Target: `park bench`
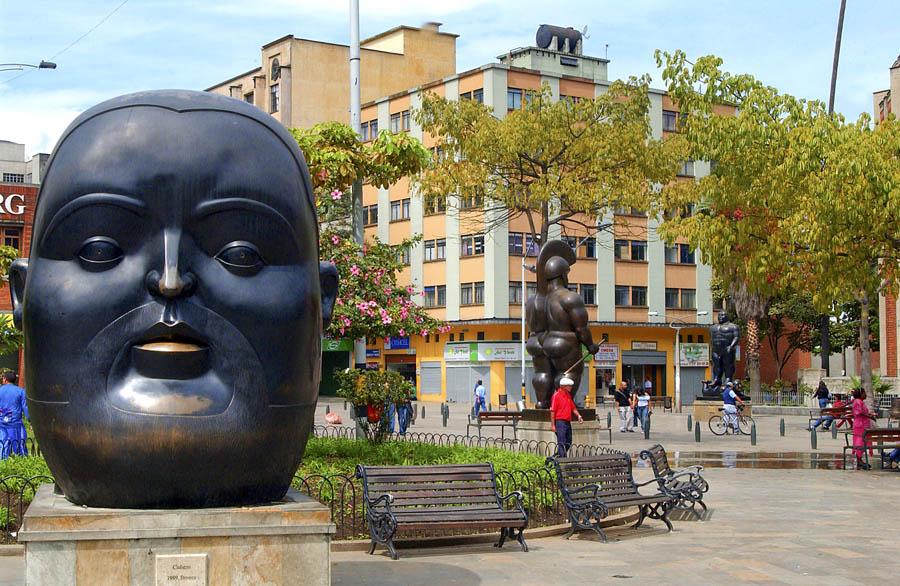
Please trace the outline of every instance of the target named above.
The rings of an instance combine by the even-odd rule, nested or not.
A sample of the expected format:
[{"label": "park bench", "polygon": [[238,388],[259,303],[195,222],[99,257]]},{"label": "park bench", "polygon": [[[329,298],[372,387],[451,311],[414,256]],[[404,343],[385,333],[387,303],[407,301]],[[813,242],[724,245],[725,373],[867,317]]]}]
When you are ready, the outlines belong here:
[{"label": "park bench", "polygon": [[673,410],[673,406],[672,397],[666,396],[662,396],[658,397],[651,397],[651,403],[654,408],[662,406],[663,412],[667,411],[672,412]]},{"label": "park bench", "polygon": [[[863,438],[865,463],[869,465],[869,452],[874,450],[879,452],[879,466],[883,468],[885,452],[890,451],[896,448],[900,448],[900,429],[894,428],[871,428],[864,431]],[[845,469],[848,450],[853,450],[852,439],[852,432],[845,432],[845,445],[843,448],[843,460]]]},{"label": "park bench", "polygon": [[501,431],[501,439],[504,439],[504,432],[506,427],[512,427],[513,439],[516,439],[516,434],[519,420],[520,422],[523,415],[521,411],[481,411],[476,418],[468,414],[467,432],[466,436],[470,436],[470,427],[476,427],[478,432],[478,437],[482,437],[482,427],[500,427]]},{"label": "park bench", "polygon": [[367,523],[371,537],[370,555],[378,543],[386,546],[392,559],[399,559],[393,541],[397,530],[470,529],[498,528],[501,532],[497,547],[501,547],[507,537],[516,538],[524,551],[528,551],[523,532],[528,522],[528,516],[524,508],[522,492],[515,491],[501,497],[492,463],[474,464],[419,466],[356,466],[356,477],[362,479]]},{"label": "park bench", "polygon": [[818,415],[813,411],[810,412],[807,428],[811,427],[820,417],[832,416],[834,419],[831,423],[838,428],[843,427],[846,423],[847,427],[852,427],[852,406],[848,404],[841,407],[827,407],[819,410]]},{"label": "park bench", "polygon": [[684,469],[674,470],[670,467],[665,450],[661,445],[657,444],[650,448],[640,452],[640,457],[651,464],[660,492],[674,498],[674,508],[691,511],[698,519],[700,515],[695,508],[698,503],[705,511],[707,507],[703,500],[703,496],[710,489],[707,481],[701,477],[702,466],[690,466]]},{"label": "park bench", "polygon": [[634,480],[630,455],[622,453],[615,453],[588,457],[566,458],[550,457],[547,461],[555,467],[559,486],[571,525],[567,539],[580,529],[593,529],[603,542],[608,540],[600,525],[601,521],[609,515],[610,510],[635,506],[639,508],[639,518],[633,528],[640,527],[646,517],[662,520],[671,532],[673,526],[667,516],[675,500],[667,494],[642,495],[637,488],[656,482],[656,478],[638,485]]},{"label": "park bench", "polygon": [[888,427],[892,427],[892,425],[896,423],[900,428],[900,400],[894,399],[891,406],[888,417]]}]

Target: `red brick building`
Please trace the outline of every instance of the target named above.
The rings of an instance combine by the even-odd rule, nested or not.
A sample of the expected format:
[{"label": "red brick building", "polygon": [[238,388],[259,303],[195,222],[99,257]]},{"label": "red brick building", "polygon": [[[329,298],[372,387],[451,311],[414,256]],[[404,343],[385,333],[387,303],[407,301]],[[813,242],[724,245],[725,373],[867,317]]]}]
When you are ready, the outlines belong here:
[{"label": "red brick building", "polygon": [[[39,189],[39,185],[19,183],[0,183],[0,244],[13,247],[19,250],[20,256],[28,256],[31,243],[32,230],[35,208]],[[12,308],[8,284],[5,280],[0,282],[0,313],[5,314],[6,319],[11,319],[11,312]],[[19,353],[0,356],[0,368],[11,368],[18,371],[21,362]]]}]

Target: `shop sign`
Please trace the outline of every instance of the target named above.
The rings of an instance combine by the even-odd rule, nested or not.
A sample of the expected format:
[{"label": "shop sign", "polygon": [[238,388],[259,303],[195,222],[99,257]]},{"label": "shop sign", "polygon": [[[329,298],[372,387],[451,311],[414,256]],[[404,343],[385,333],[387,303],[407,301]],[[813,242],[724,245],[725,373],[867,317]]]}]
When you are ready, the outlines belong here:
[{"label": "shop sign", "polygon": [[657,350],[657,341],[632,341],[632,350],[654,351]]},{"label": "shop sign", "polygon": [[619,359],[619,348],[618,344],[600,344],[598,352],[594,355],[595,365],[597,367],[603,367],[607,368],[611,367],[615,367]]},{"label": "shop sign", "polygon": [[688,367],[708,367],[710,359],[709,356],[709,345],[705,343],[680,343],[680,365]]},{"label": "shop sign", "polygon": [[398,350],[403,349],[408,350],[410,347],[410,339],[408,336],[402,337],[392,337],[394,336],[385,339],[385,349],[394,350]]},{"label": "shop sign", "polygon": [[449,343],[444,345],[444,360],[450,362],[487,362],[494,361],[515,362],[521,360],[521,344],[516,342],[471,342],[469,343]]},{"label": "shop sign", "polygon": [[25,208],[24,202],[26,198],[21,194],[13,193],[5,196],[0,193],[0,213],[7,213],[13,215],[20,215],[24,214]]},{"label": "shop sign", "polygon": [[366,352],[366,358],[379,358],[381,354],[381,350],[379,349],[367,349]]},{"label": "shop sign", "polygon": [[447,343],[444,348],[444,360],[450,362],[466,362],[470,361],[470,344],[466,343],[458,344],[453,344]]},{"label": "shop sign", "polygon": [[322,341],[322,352],[353,351],[353,344],[352,340],[346,339],[336,339],[324,338]]}]

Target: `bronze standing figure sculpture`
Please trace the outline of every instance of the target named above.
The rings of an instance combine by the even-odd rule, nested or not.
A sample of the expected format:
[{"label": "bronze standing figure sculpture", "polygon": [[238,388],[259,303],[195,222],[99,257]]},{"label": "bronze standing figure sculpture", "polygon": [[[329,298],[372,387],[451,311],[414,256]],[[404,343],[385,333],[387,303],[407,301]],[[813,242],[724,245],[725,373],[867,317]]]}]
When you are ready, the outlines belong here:
[{"label": "bronze standing figure sculpture", "polygon": [[589,319],[582,297],[568,289],[568,274],[576,259],[574,251],[564,242],[556,240],[545,243],[539,255],[537,266],[537,294],[530,299],[526,306],[526,320],[531,331],[526,347],[533,360],[534,370],[532,381],[536,396],[538,408],[547,408],[553,392],[564,375],[574,380],[573,388],[578,390],[583,372],[584,346],[590,354],[595,354],[600,346],[593,342],[589,326]]},{"label": "bronze standing figure sculpture", "polygon": [[723,311],[718,314],[718,323],[710,328],[710,332],[712,348],[713,380],[712,386],[720,389],[725,382],[733,379],[735,368],[736,349],[740,336],[740,331],[738,326],[730,321],[727,312]]},{"label": "bronze standing figure sculpture", "polygon": [[97,507],[132,508],[215,507],[267,502],[283,498],[301,459],[312,424],[320,375],[320,337],[338,291],[336,267],[318,262],[318,223],[306,162],[290,134],[274,119],[245,102],[203,92],[153,91],[118,97],[84,112],[64,132],[51,157],[38,200],[30,258],[15,261],[10,278],[15,323],[24,330],[28,403],[36,436],[55,480],[70,502]]}]

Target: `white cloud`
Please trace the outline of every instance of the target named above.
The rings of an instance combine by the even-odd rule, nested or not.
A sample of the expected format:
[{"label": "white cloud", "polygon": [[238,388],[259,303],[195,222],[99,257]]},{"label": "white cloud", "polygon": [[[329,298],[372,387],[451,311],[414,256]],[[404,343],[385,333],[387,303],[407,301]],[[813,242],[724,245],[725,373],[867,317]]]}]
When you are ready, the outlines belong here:
[{"label": "white cloud", "polygon": [[12,96],[0,94],[0,128],[2,128],[2,139],[25,144],[27,157],[39,152],[50,152],[65,129],[81,112],[108,97],[92,91],[65,90],[53,92],[41,92],[22,94]]}]

